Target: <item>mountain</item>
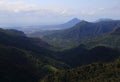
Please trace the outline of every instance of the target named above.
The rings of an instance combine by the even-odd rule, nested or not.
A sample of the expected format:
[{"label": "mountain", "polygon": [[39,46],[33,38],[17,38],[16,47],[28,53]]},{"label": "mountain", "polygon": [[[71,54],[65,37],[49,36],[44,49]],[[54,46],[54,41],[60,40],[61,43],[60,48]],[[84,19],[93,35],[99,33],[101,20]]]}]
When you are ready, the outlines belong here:
[{"label": "mountain", "polygon": [[104,34],[102,35],[89,38],[86,39],[81,42],[80,43],[80,44],[84,44],[88,46],[90,48],[100,45],[111,47],[116,48],[120,48],[120,26],[118,26],[117,29],[114,30],[110,33]]},{"label": "mountain", "polygon": [[[63,24],[55,25],[42,26],[42,28],[40,27],[41,28],[37,27],[35,32],[35,29],[33,32],[29,33],[26,34],[30,37],[38,37],[46,35],[51,34],[57,31],[57,30],[61,30],[73,27],[75,25],[80,22],[81,22],[81,20],[77,18],[74,18],[69,21]],[[32,29],[32,28],[31,27],[31,29]]]},{"label": "mountain", "polygon": [[97,20],[94,22],[98,22],[107,21],[113,21],[113,19],[107,18],[101,18]]},{"label": "mountain", "polygon": [[74,18],[69,21],[63,24],[57,25],[56,26],[56,27],[64,29],[73,27],[75,25],[80,22],[81,22],[81,20],[77,18]]},{"label": "mountain", "polygon": [[47,35],[46,35],[41,38],[50,44],[53,45],[57,47],[62,47],[69,46],[69,47],[71,46],[78,45],[80,41],[86,38],[91,37],[98,35],[103,35],[101,34],[109,33],[116,29],[116,27],[117,29],[120,23],[120,21],[116,20],[114,21],[105,21],[94,23],[89,22],[85,21],[82,21],[71,28],[64,30],[58,31],[54,33]]},{"label": "mountain", "polygon": [[[79,43],[80,45],[76,47],[74,47],[68,50],[64,50],[62,53],[61,52],[59,56],[61,56],[58,58],[62,58],[60,60],[64,62],[70,66],[72,67],[76,67],[79,66],[93,63],[98,62],[108,62],[112,61],[118,57],[120,56],[120,53],[115,50],[119,50],[120,48],[120,28],[118,25],[117,29],[113,30],[112,32],[101,35],[93,36],[95,37],[90,37],[85,39]],[[74,62],[72,61],[70,60],[74,60]],[[116,48],[114,49],[111,48]],[[107,47],[104,47],[105,46]]]},{"label": "mountain", "polygon": [[[72,69],[66,70],[61,70],[47,76],[39,82],[92,82],[105,82],[109,81],[114,82],[119,82],[120,78],[119,80],[120,74],[119,75],[120,69],[120,59],[116,60],[116,59],[120,57],[120,31],[119,22],[116,27],[116,24],[115,26],[111,31],[103,33],[99,35],[100,34],[97,34],[93,36],[88,37],[83,40],[83,42],[79,42],[79,44],[84,43],[84,46],[83,44],[77,47],[73,48],[69,50],[66,50],[59,54],[59,59],[67,64],[72,67]],[[112,62],[113,63],[108,63],[108,62]],[[61,44],[63,45],[62,42]],[[89,45],[89,49],[88,47]],[[98,47],[95,47],[96,46]],[[113,48],[110,48],[111,47]],[[113,62],[114,61],[116,62]],[[78,67],[79,66],[81,67]]]},{"label": "mountain", "polygon": [[[1,45],[12,46],[19,48],[26,49],[24,50],[29,50],[37,52],[44,52],[45,51],[48,46],[49,48],[49,45],[45,42],[38,38],[28,38],[23,32],[15,30],[8,30],[0,29],[0,39],[1,37],[0,42]],[[42,51],[38,50],[41,49],[42,49]]]},{"label": "mountain", "polygon": [[7,29],[5,30],[0,28],[0,32],[5,33],[9,35],[18,36],[24,36],[22,37],[26,36],[24,33],[24,32],[13,29]]},{"label": "mountain", "polygon": [[[120,73],[119,75],[120,69],[119,71],[120,65],[120,59],[116,60],[120,55],[120,21],[105,21],[94,23],[89,22],[85,21],[82,21],[77,24],[71,28],[54,32],[48,35],[43,36],[42,39],[38,38],[33,38],[27,37],[24,33],[24,32],[12,29],[0,29],[0,66],[1,64],[0,71],[0,81],[3,82],[37,82],[41,80],[41,82],[91,82],[89,81],[98,82],[111,81],[115,82],[119,81]],[[43,41],[45,40],[52,44],[56,45],[55,50],[56,48],[56,52],[50,49],[54,47]],[[61,52],[61,45],[64,48]],[[66,46],[67,46],[67,50],[64,50]]]}]

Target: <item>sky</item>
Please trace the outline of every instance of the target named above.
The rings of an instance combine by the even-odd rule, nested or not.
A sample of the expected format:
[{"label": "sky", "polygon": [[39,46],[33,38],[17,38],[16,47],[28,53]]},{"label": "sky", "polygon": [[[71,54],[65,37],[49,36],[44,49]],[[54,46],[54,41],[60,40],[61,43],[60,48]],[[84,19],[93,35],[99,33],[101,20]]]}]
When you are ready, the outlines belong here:
[{"label": "sky", "polygon": [[13,25],[17,26],[21,25],[25,26],[24,25],[28,26],[31,25],[41,25],[58,24],[63,23],[73,18],[78,18],[82,20],[93,21],[94,21],[100,18],[109,18],[113,19],[118,20],[120,19],[120,0],[0,0],[0,26],[8,26]]}]

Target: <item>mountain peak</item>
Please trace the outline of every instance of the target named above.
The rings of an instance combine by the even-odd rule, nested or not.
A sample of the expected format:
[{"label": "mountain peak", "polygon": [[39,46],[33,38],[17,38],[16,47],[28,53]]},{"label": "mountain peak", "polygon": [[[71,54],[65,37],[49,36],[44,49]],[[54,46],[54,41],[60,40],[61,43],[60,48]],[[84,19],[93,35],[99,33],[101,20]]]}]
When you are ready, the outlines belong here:
[{"label": "mountain peak", "polygon": [[77,18],[74,18],[69,21],[67,22],[71,23],[75,22],[73,23],[79,23],[81,20]]},{"label": "mountain peak", "polygon": [[71,19],[74,20],[79,20],[80,22],[80,19],[76,18]]},{"label": "mountain peak", "polygon": [[58,26],[58,27],[62,28],[61,27],[65,29],[68,28],[70,28],[74,26],[78,23],[82,21],[83,20],[81,20],[77,18],[74,18],[65,23]]}]

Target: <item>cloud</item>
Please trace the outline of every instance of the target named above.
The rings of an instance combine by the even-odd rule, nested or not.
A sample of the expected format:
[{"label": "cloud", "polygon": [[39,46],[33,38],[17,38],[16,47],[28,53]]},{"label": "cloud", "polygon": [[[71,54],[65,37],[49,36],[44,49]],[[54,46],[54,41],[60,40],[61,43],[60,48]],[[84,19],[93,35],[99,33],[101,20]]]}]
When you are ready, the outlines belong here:
[{"label": "cloud", "polygon": [[119,8],[120,10],[119,4],[113,7],[109,8],[99,7],[101,8],[88,8],[72,9],[70,7],[70,9],[54,7],[50,7],[49,5],[49,7],[44,5],[44,8],[43,6],[39,4],[35,4],[28,2],[22,1],[24,0],[20,1],[21,0],[17,1],[18,0],[14,1],[10,1],[12,2],[3,0],[2,1],[0,0],[0,24],[2,23],[6,24],[7,23],[11,23],[15,24],[13,23],[19,24],[17,23],[22,24],[27,23],[28,25],[30,24],[49,23],[57,23],[55,22],[59,23],[60,21],[64,21],[63,22],[70,19],[74,17],[78,17],[82,19],[88,19],[86,20],[90,19],[90,20],[94,18],[99,18],[103,16],[106,17],[113,17],[114,19],[115,15],[117,19],[120,13]]},{"label": "cloud", "polygon": [[[22,23],[25,24],[23,23],[31,24],[31,23],[33,24],[47,22],[45,23],[50,22],[58,22],[59,20],[60,19],[67,17],[72,16],[72,15],[69,10],[65,9],[57,8],[48,7],[44,7],[40,5],[26,2],[22,1],[16,1],[12,2],[6,1],[0,1],[0,24],[3,23],[1,24],[5,23],[4,24],[12,23],[12,24],[14,23],[19,24],[17,23],[22,24]],[[55,20],[52,19],[55,18]],[[56,21],[57,19],[58,21]]]},{"label": "cloud", "polygon": [[67,14],[66,15],[68,14],[67,11],[68,10],[63,9],[65,10],[57,8],[52,8],[48,7],[50,8],[45,8],[39,5],[25,2],[21,1],[12,2],[4,1],[0,1],[0,11],[4,12],[19,13],[25,13],[23,14],[28,13],[38,13],[40,15],[41,13],[41,15],[45,14],[46,16],[46,14],[50,15],[54,14],[63,15]]},{"label": "cloud", "polygon": [[0,11],[6,11],[13,12],[26,11],[34,10],[39,8],[37,5],[23,2],[21,1],[12,2],[4,1],[0,1]]}]

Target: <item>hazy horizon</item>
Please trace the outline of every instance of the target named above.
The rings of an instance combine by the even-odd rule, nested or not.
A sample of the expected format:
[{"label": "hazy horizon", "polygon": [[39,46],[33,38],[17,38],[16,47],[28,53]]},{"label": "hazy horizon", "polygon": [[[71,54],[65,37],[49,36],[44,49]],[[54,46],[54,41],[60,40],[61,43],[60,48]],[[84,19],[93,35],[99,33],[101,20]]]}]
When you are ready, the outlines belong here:
[{"label": "hazy horizon", "polygon": [[15,26],[24,25],[22,26],[27,25],[27,26],[36,25],[43,25],[56,24],[60,24],[70,20],[73,18],[78,18],[82,20],[93,21],[94,21],[100,18],[108,18],[117,20],[120,19],[120,10],[119,12],[120,6],[119,7],[120,1],[116,0],[90,0],[92,1],[84,0],[51,0],[53,1],[47,0],[42,1],[38,0],[2,0],[0,2],[0,26],[7,26],[11,25]]}]

